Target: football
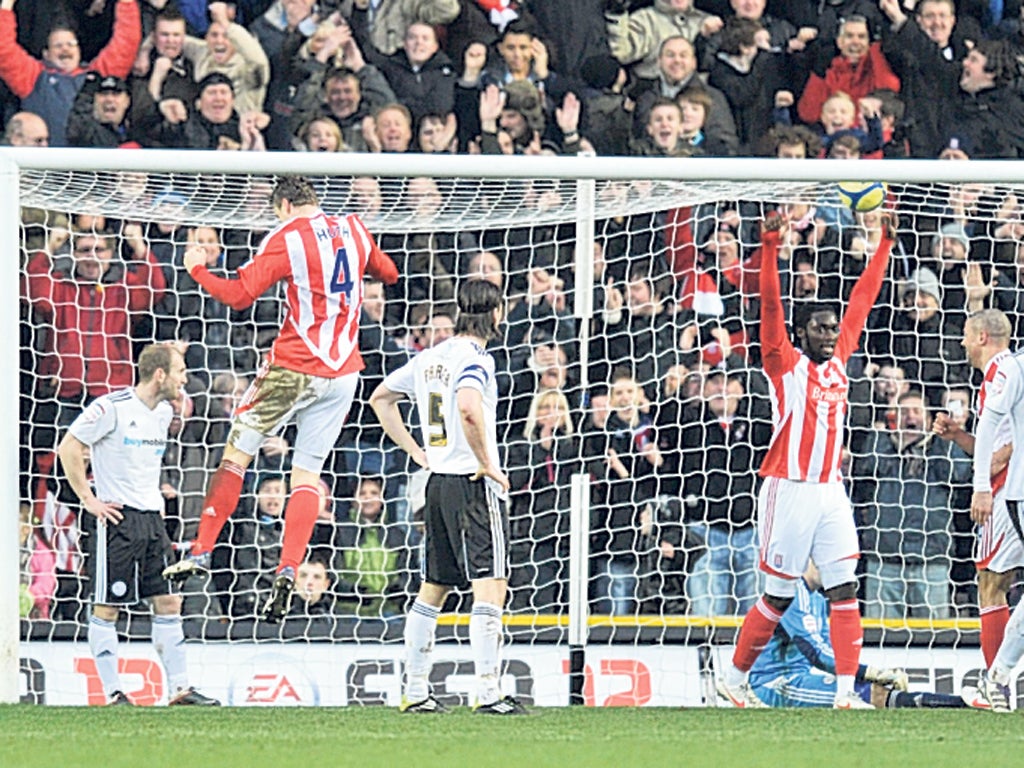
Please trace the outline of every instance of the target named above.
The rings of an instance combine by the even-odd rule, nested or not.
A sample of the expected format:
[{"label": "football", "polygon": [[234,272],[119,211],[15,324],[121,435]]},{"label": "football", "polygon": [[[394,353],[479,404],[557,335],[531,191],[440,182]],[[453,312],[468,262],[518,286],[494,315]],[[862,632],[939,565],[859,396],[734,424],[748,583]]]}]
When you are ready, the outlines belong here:
[{"label": "football", "polygon": [[884,203],[887,192],[887,186],[882,182],[841,182],[836,185],[841,202],[856,212],[867,212],[877,209]]}]

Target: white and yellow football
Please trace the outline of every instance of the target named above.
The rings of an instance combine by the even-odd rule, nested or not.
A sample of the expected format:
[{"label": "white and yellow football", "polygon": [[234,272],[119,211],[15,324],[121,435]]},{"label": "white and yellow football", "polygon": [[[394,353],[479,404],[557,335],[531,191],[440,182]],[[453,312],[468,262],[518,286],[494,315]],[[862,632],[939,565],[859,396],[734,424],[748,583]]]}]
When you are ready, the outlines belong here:
[{"label": "white and yellow football", "polygon": [[840,182],[836,185],[841,202],[856,212],[863,213],[878,209],[885,201],[888,187],[882,182]]}]

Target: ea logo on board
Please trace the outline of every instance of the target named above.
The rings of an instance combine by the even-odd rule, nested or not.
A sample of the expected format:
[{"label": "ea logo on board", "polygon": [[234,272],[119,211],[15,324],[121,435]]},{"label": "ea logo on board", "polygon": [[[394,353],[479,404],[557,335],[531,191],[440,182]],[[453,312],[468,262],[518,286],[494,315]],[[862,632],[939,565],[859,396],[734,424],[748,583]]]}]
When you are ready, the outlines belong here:
[{"label": "ea logo on board", "polygon": [[234,669],[228,688],[228,704],[238,706],[302,706],[317,705],[321,702],[319,688],[302,666],[285,655],[268,653],[256,656]]}]

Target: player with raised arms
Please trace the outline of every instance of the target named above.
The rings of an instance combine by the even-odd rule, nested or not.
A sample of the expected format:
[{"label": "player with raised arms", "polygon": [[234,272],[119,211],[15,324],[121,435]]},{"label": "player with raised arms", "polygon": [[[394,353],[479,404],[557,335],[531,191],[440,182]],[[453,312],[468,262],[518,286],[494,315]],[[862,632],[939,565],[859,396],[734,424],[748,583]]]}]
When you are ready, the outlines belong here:
[{"label": "player with raised arms", "polygon": [[[404,712],[443,712],[446,708],[431,694],[429,678],[438,615],[450,588],[472,584],[473,601],[469,630],[476,675],[476,713],[513,716],[527,712],[513,697],[500,695],[500,653],[503,629],[502,617],[509,574],[509,520],[506,506],[509,481],[500,468],[496,426],[497,390],[494,359],[485,349],[487,342],[497,334],[503,311],[501,289],[483,280],[468,280],[459,285],[456,336],[421,352],[402,368],[388,375],[369,400],[385,431],[417,464],[431,471],[426,487],[425,524],[420,591],[407,616],[405,627],[406,671],[400,710]],[[416,403],[424,446],[419,445],[405,424],[397,404],[407,397]]]},{"label": "player with raised arms", "polygon": [[264,441],[294,420],[297,427],[280,560],[270,596],[263,608],[263,617],[275,623],[287,614],[299,564],[304,560],[318,514],[320,473],[350,409],[363,363],[358,346],[358,329],[365,273],[389,285],[398,281],[398,271],[356,214],[329,216],[321,210],[315,187],[304,177],[281,177],[270,198],[281,224],[265,237],[253,259],[240,267],[236,279],[221,278],[207,270],[205,251],[194,245],[185,252],[184,264],[192,278],[217,299],[237,310],[248,308],[274,284],[284,281],[287,312],[269,355],[235,411],[222,458],[208,486],[198,530],[188,554],[164,572],[168,578],[183,579],[195,571],[208,568],[210,554],[227,519],[237,507],[247,467]]},{"label": "player with raised arms", "polygon": [[762,300],[760,329],[763,367],[769,381],[773,415],[773,436],[759,473],[764,479],[757,502],[760,542],[760,568],[767,574],[765,592],[744,618],[731,663],[715,677],[718,694],[739,708],[765,707],[748,683],[748,672],[768,642],[797,592],[797,584],[812,557],[818,566],[825,594],[831,606],[829,621],[837,680],[834,707],[844,709],[870,708],[854,691],[863,633],[858,602],[855,568],[859,544],[851,505],[842,481],[840,470],[849,384],[845,365],[858,346],[862,330],[884,280],[895,235],[895,216],[882,214],[882,236],[878,248],[855,285],[841,323],[833,307],[816,301],[796,306],[792,323],[799,348],[787,336],[778,266],[779,233],[787,221],[776,213],[764,221],[761,246],[763,250],[760,286]]}]

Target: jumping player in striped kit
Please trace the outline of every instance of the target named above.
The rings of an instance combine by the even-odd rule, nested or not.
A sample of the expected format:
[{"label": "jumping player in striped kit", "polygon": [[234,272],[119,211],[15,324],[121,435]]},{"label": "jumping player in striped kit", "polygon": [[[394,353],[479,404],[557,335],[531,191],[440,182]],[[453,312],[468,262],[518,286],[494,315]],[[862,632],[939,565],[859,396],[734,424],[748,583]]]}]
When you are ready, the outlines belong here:
[{"label": "jumping player in striped kit", "polygon": [[318,515],[320,472],[338,437],[353,400],[358,374],[365,367],[357,345],[364,273],[391,285],[398,280],[398,270],[356,215],[329,216],[322,211],[314,187],[303,177],[282,177],[271,194],[275,214],[283,223],[265,237],[253,259],[239,268],[237,279],[224,279],[212,274],[205,266],[205,254],[200,247],[189,247],[183,261],[192,278],[217,299],[237,310],[249,307],[272,285],[284,280],[288,311],[269,355],[235,412],[221,462],[209,483],[197,534],[187,555],[164,571],[167,578],[181,580],[197,570],[208,568],[210,553],[223,526],[237,506],[246,469],[266,438],[280,432],[292,419],[297,427],[280,562],[270,595],[262,614],[269,622],[279,622],[289,609],[296,571],[303,560]]},{"label": "jumping player in striped kit", "polygon": [[[488,340],[497,334],[504,304],[500,289],[484,280],[469,280],[460,285],[455,336],[418,354],[412,361],[388,375],[369,400],[386,433],[418,464],[432,471],[426,487],[421,585],[405,624],[406,674],[400,711],[405,712],[438,713],[446,709],[431,693],[428,679],[439,611],[452,587],[471,584],[474,599],[469,628],[477,685],[475,711],[480,714],[517,715],[527,712],[513,697],[500,693],[500,652],[503,631],[502,616],[508,581],[509,520],[506,503],[509,481],[500,468],[496,426],[497,390],[494,359],[485,349]],[[397,404],[407,397],[415,401],[423,434],[423,447],[416,442],[403,420]]]},{"label": "jumping player in striped kit", "polygon": [[834,707],[846,709],[870,707],[854,691],[862,637],[855,568],[859,545],[851,506],[841,479],[840,468],[849,383],[845,365],[856,349],[869,312],[881,289],[895,235],[895,217],[887,213],[882,216],[883,239],[851,293],[849,304],[841,323],[831,306],[812,302],[795,308],[793,326],[799,349],[787,337],[777,260],[780,232],[787,221],[775,213],[766,218],[762,231],[761,308],[761,347],[764,369],[770,383],[773,412],[773,437],[759,473],[764,479],[758,501],[761,569],[767,574],[765,592],[745,617],[732,661],[715,680],[719,695],[738,707],[765,707],[747,682],[748,671],[771,638],[781,618],[796,595],[797,584],[811,557],[818,564],[825,593],[831,606],[830,625],[837,680]]},{"label": "jumping player in striped kit", "polygon": [[[1015,531],[1007,509],[1005,487],[1012,447],[1012,431],[1008,415],[1004,417],[997,427],[992,467],[993,514],[981,523],[974,559],[978,573],[978,593],[981,628],[981,646],[986,666],[991,666],[1002,642],[1009,617],[1007,593],[1017,568],[1024,566],[1024,543]],[[1012,356],[1008,348],[1012,331],[1011,323],[1004,313],[996,309],[986,309],[971,315],[965,324],[962,344],[971,365],[984,373],[978,399],[978,416],[983,415],[992,384],[1003,365],[1011,362]],[[975,437],[965,431],[948,415],[939,412],[933,422],[932,433],[954,442],[970,455],[975,453]]]}]

